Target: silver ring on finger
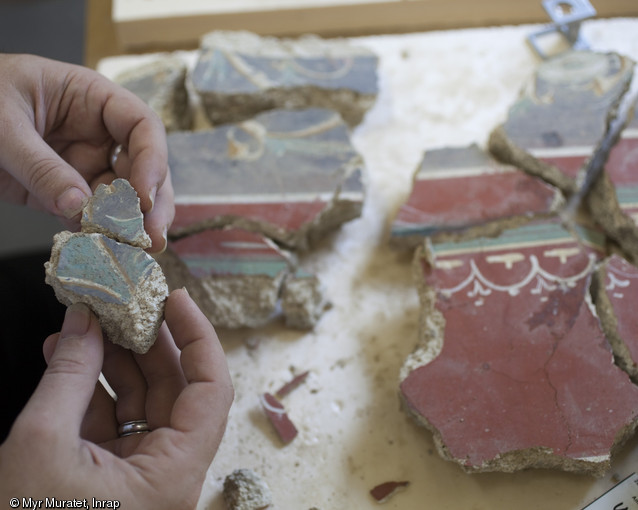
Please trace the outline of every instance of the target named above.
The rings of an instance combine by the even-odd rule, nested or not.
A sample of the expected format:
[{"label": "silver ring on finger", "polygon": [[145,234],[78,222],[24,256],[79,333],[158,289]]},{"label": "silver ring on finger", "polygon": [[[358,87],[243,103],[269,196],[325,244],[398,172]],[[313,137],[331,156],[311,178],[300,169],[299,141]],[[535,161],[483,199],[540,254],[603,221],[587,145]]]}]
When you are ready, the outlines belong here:
[{"label": "silver ring on finger", "polygon": [[118,429],[118,437],[126,437],[131,435],[143,433],[150,432],[150,429],[147,420],[131,420],[133,421],[128,421],[121,424]]}]

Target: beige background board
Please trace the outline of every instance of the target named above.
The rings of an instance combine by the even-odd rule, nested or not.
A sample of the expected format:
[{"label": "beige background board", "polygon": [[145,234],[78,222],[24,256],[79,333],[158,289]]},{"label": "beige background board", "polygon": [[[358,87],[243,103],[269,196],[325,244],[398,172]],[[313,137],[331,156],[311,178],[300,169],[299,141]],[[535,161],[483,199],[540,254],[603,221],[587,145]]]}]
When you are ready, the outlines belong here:
[{"label": "beige background board", "polygon": [[[113,0],[113,22],[119,43],[126,49],[138,47],[192,45],[203,34],[213,29],[248,30],[263,34],[280,35],[293,35],[310,32],[328,36],[402,32],[538,22],[549,20],[539,0],[489,0],[485,1],[467,0],[179,0]],[[634,0],[592,0],[599,17],[630,16],[638,15],[638,3]]]},{"label": "beige background board", "polygon": [[[277,323],[259,330],[219,331],[237,393],[223,442],[209,470],[197,509],[224,510],[221,492],[224,477],[237,468],[252,468],[271,485],[276,509],[365,510],[379,508],[367,492],[377,484],[391,480],[409,480],[411,485],[384,505],[384,509],[577,510],[638,468],[638,439],[633,439],[618,452],[609,473],[601,479],[549,470],[533,470],[511,474],[495,473],[467,475],[455,464],[441,459],[435,451],[431,434],[418,426],[399,408],[398,377],[400,367],[417,342],[418,300],[410,269],[410,257],[398,254],[386,245],[389,222],[410,191],[412,175],[426,149],[485,143],[490,130],[503,120],[522,85],[531,77],[539,61],[524,40],[538,25],[516,26],[353,38],[352,42],[373,49],[379,56],[380,93],[377,102],[353,135],[353,143],[365,160],[368,193],[362,217],[344,226],[302,264],[319,275],[333,304],[312,332],[289,331]],[[282,447],[261,409],[258,396],[265,391],[273,391],[292,378],[292,372],[311,371],[307,381],[283,401],[300,434],[291,444]],[[583,25],[583,35],[595,50],[614,50],[638,60],[638,19],[594,20]],[[154,56],[124,56],[103,60],[98,68],[109,77]],[[190,64],[195,60],[194,52],[181,53]]]}]

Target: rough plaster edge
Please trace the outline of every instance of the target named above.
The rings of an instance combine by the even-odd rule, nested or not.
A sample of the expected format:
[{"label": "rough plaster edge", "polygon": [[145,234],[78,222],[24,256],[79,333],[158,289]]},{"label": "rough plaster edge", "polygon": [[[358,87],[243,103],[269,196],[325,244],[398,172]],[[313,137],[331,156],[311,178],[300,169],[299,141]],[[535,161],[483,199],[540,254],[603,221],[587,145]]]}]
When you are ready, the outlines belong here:
[{"label": "rough plaster edge", "polygon": [[606,292],[605,285],[608,259],[599,264],[592,277],[591,296],[596,308],[596,313],[599,318],[603,331],[611,346],[614,357],[615,364],[628,374],[634,383],[638,383],[638,365],[632,358],[629,349],[621,337],[618,331],[618,321],[611,302]]},{"label": "rough plaster edge", "polygon": [[[211,323],[216,326],[234,329],[244,327],[255,328],[264,326],[277,315],[281,287],[288,270],[283,270],[273,277],[262,275],[251,275],[208,278],[200,283],[209,295],[212,307],[205,312]],[[241,295],[241,299],[236,298]]]},{"label": "rough plaster edge", "polygon": [[435,359],[441,352],[444,341],[445,319],[442,313],[436,309],[436,290],[426,284],[423,277],[422,264],[423,260],[433,266],[435,262],[430,240],[428,238],[415,252],[412,263],[412,273],[417,285],[417,289],[420,303],[419,328],[419,338],[415,350],[409,354],[401,368],[399,377],[401,382],[416,368],[426,365]]},{"label": "rough plaster edge", "polygon": [[282,283],[281,290],[281,305],[282,313],[285,318],[286,326],[295,329],[311,329],[316,325],[322,314],[330,305],[325,298],[321,284],[316,276],[300,277],[293,275],[287,275]]},{"label": "rough plaster edge", "polygon": [[214,125],[243,121],[254,117],[263,112],[279,108],[283,109],[322,108],[338,112],[346,123],[351,129],[360,124],[368,110],[372,107],[376,100],[376,94],[365,94],[349,89],[323,89],[313,85],[291,87],[273,87],[254,93],[222,93],[197,89],[197,93],[201,99],[204,110],[210,122]]},{"label": "rough plaster edge", "polygon": [[634,222],[622,209],[617,198],[615,187],[606,173],[602,172],[583,201],[593,220],[604,230],[606,235],[617,244],[626,259],[634,265],[638,264],[638,228]]},{"label": "rough plaster edge", "polygon": [[503,163],[512,165],[524,171],[533,176],[537,177],[554,186],[566,195],[570,195],[577,191],[577,185],[576,180],[566,175],[557,167],[544,162],[536,158],[510,140],[505,131],[504,127],[500,125],[493,130],[490,134],[488,142],[488,148],[490,153],[499,161]]},{"label": "rough plaster edge", "polygon": [[[262,275],[251,275],[212,277],[201,279],[193,277],[181,259],[168,247],[158,258],[166,276],[170,289],[186,287],[190,295],[214,326],[233,329],[243,327],[259,327],[264,325],[276,315],[281,289],[285,278],[291,270],[290,266],[273,277]],[[251,290],[245,294],[245,299],[234,300],[241,294],[240,289],[243,285]]]},{"label": "rough plaster edge", "polygon": [[[553,469],[582,474],[590,475],[599,478],[604,476],[610,468],[612,454],[595,457],[581,458],[573,458],[555,455],[550,448],[535,447],[507,452],[485,462],[479,466],[468,466],[465,459],[453,457],[447,448],[438,430],[422,416],[412,410],[406,401],[402,398],[402,404],[407,413],[421,426],[429,430],[433,435],[433,441],[439,455],[444,459],[459,465],[463,471],[469,474],[491,472],[502,472],[509,473],[529,469]],[[614,443],[613,452],[632,436],[637,424],[633,423],[620,432],[618,441]]]}]

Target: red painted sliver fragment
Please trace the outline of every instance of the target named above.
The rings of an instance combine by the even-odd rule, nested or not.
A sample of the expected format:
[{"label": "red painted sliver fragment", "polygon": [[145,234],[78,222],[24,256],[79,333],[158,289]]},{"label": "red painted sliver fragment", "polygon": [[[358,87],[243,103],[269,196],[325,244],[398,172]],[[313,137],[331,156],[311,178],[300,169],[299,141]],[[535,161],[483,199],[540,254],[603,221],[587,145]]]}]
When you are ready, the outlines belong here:
[{"label": "red painted sliver fragment", "polygon": [[267,416],[274,427],[281,440],[286,444],[290,443],[297,435],[298,433],[297,429],[288,416],[282,404],[271,393],[263,393],[261,400],[262,406]]},{"label": "red painted sliver fragment", "polygon": [[373,488],[370,492],[372,496],[377,502],[382,503],[388,500],[399,489],[407,487],[410,483],[407,481],[389,481],[378,485]]},{"label": "red painted sliver fragment", "polygon": [[304,372],[296,376],[290,381],[282,386],[274,395],[279,399],[280,399],[286,396],[290,393],[300,385],[302,384],[309,374],[309,370]]}]

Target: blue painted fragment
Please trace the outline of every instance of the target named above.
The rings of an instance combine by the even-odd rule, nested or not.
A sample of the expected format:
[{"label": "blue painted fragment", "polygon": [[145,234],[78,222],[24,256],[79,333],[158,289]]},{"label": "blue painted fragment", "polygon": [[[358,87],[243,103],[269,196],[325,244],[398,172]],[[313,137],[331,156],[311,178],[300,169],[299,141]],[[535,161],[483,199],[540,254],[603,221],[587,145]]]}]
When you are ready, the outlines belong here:
[{"label": "blue painted fragment", "polygon": [[61,285],[67,290],[82,295],[92,296],[106,303],[127,304],[134,295],[136,286],[140,285],[151,272],[156,261],[142,249],[118,242],[99,234],[75,234],[61,247],[57,269],[57,277]]}]

